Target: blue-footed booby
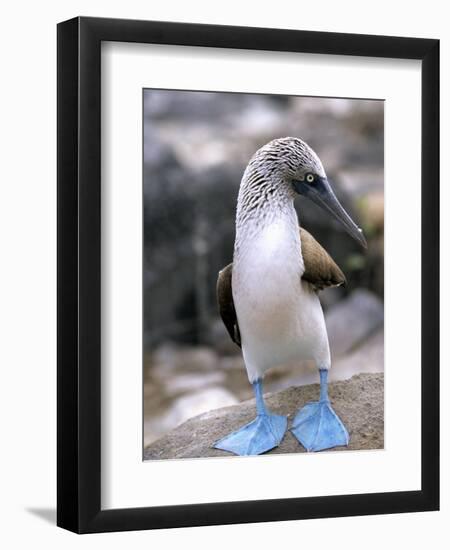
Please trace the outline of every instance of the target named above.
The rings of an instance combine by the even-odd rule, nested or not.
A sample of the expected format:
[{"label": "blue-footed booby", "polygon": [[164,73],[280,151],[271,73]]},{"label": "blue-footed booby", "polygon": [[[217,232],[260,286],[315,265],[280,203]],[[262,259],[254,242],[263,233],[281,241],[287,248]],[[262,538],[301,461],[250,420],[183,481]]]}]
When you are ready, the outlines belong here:
[{"label": "blue-footed booby", "polygon": [[238,197],[236,216],[236,236],[232,263],[219,272],[217,286],[217,297],[221,316],[233,341],[241,346],[249,381],[254,387],[257,415],[253,421],[216,442],[214,447],[240,455],[251,455],[264,453],[279,445],[287,429],[287,417],[271,414],[264,404],[262,381],[266,370],[296,359],[314,360],[320,375],[320,396],[318,401],[307,403],[295,416],[291,431],[307,451],[317,451],[348,444],[349,436],[344,425],[331,406],[327,389],[328,372],[331,365],[328,337],[318,291],[327,287],[345,284],[344,274],[329,255],[309,233],[299,226],[299,220],[294,207],[294,199],[299,194],[313,201],[341,222],[349,234],[366,248],[366,242],[361,229],[355,224],[336,198],[319,158],[309,145],[297,138],[287,137],[271,141],[255,153],[243,174]]}]

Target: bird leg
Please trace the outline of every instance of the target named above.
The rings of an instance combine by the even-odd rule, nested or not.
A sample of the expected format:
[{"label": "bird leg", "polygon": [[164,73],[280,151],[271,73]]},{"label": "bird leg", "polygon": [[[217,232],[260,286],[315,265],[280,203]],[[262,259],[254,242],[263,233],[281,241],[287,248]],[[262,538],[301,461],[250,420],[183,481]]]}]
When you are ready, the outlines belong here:
[{"label": "bird leg", "polygon": [[224,450],[241,456],[262,454],[278,446],[283,438],[287,428],[287,418],[283,416],[272,414],[267,410],[262,393],[262,380],[258,379],[253,385],[256,401],[257,416],[253,421],[217,441],[213,446],[218,449]]},{"label": "bird leg", "polygon": [[349,435],[344,425],[336,413],[331,406],[328,395],[328,369],[320,369],[320,396],[319,401],[307,403],[296,415],[291,430],[294,435],[307,451],[319,451],[332,448],[338,446],[348,445],[349,441]]}]

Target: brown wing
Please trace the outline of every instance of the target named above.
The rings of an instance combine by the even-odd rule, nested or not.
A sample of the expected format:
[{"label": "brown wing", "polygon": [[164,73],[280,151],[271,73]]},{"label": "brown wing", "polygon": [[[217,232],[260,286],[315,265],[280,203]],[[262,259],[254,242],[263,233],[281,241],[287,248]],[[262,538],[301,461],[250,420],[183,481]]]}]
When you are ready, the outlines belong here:
[{"label": "brown wing", "polygon": [[232,270],[233,264],[231,263],[219,272],[216,287],[219,312],[231,338],[240,348],[241,346],[241,341],[239,328],[232,293]]},{"label": "brown wing", "polygon": [[322,290],[327,287],[345,285],[346,281],[344,274],[324,248],[313,238],[311,234],[302,228],[300,228],[300,234],[302,253],[305,269],[302,279],[308,282],[313,286],[315,290]]}]

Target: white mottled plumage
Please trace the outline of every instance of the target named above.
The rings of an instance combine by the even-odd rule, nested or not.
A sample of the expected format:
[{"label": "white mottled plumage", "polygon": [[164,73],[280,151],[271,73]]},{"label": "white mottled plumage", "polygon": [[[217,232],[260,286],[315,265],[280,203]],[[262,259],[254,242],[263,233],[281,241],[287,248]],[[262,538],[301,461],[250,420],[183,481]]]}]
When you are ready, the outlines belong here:
[{"label": "white mottled plumage", "polygon": [[267,370],[289,360],[302,359],[313,359],[320,369],[329,369],[330,357],[328,340],[322,308],[318,296],[309,283],[301,280],[304,269],[299,233],[299,222],[293,203],[295,194],[289,181],[294,177],[301,178],[305,175],[297,170],[310,171],[325,175],[323,168],[317,156],[304,142],[295,138],[286,138],[269,143],[258,151],[251,160],[241,182],[236,219],[236,237],[233,264],[233,298],[241,334],[243,354],[250,383],[262,377]]}]

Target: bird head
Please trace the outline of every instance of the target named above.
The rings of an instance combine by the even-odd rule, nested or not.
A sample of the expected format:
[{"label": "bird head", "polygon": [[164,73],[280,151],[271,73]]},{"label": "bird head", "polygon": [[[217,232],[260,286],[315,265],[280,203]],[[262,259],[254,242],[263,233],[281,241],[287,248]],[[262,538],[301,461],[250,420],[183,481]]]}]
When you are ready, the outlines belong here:
[{"label": "bird head", "polygon": [[280,161],[279,166],[283,173],[283,178],[295,193],[303,196],[315,203],[341,223],[349,234],[366,249],[367,244],[361,228],[357,226],[342,206],[337,198],[327,177],[319,157],[308,144],[298,138],[287,137],[272,141],[270,145],[278,150]]}]

